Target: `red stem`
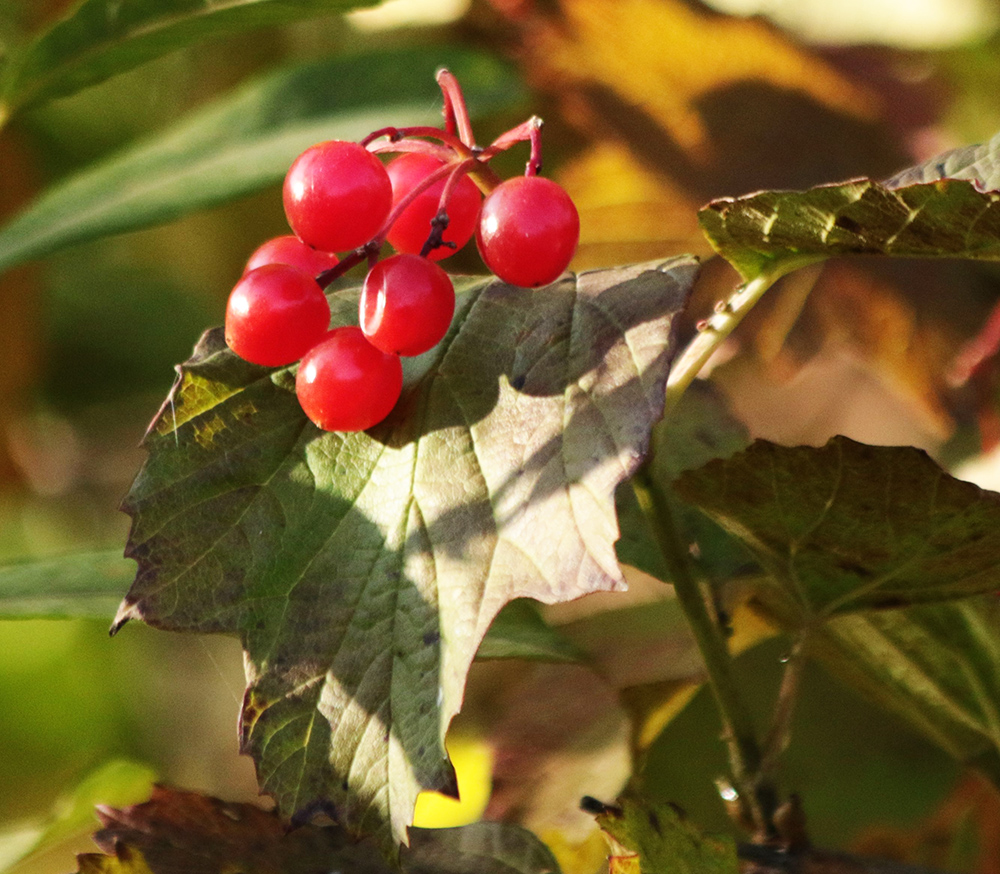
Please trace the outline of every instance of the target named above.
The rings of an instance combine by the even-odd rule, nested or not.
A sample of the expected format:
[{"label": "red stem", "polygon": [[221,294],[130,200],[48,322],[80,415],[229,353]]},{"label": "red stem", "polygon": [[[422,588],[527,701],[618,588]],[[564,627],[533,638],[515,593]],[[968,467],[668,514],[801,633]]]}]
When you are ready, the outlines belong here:
[{"label": "red stem", "polygon": [[398,144],[403,139],[409,137],[427,137],[438,140],[450,146],[457,152],[464,157],[472,155],[472,149],[454,135],[443,129],[427,126],[412,126],[402,128],[388,127],[380,129],[369,134],[359,143],[367,148],[373,141],[383,136],[388,137],[390,143]]},{"label": "red stem", "polygon": [[526,175],[536,175],[541,167],[541,129],[543,125],[542,119],[536,115],[497,137],[493,142],[480,153],[481,160],[488,161],[497,154],[510,148],[518,143],[528,141],[531,145],[530,157],[526,169]]},{"label": "red stem", "polygon": [[542,165],[541,134],[543,123],[542,119],[538,116],[534,116],[528,121],[529,129],[530,153],[525,172],[525,176],[535,176],[540,172]]},{"label": "red stem", "polygon": [[455,127],[462,143],[470,149],[474,149],[475,141],[468,110],[459,83],[453,74],[445,68],[440,68],[436,75],[436,80],[443,93],[446,128],[453,134]]},{"label": "red stem", "polygon": [[450,162],[454,157],[454,151],[447,146],[429,142],[425,140],[405,138],[401,140],[375,144],[367,146],[369,151],[376,154],[416,153],[429,155],[443,162]]},{"label": "red stem", "polygon": [[964,384],[987,366],[997,355],[1000,350],[1000,302],[994,306],[985,323],[976,336],[962,347],[951,366],[948,380],[955,386]]},{"label": "red stem", "polygon": [[[367,259],[371,268],[377,260],[378,255],[392,226],[406,208],[424,191],[442,178],[449,177],[442,195],[449,194],[453,190],[458,178],[472,170],[479,162],[474,158],[468,158],[456,163],[452,161],[444,164],[427,175],[404,195],[393,207],[379,231],[369,242],[348,254],[334,267],[318,275],[315,280],[321,287],[325,288],[352,268]],[[442,209],[442,201],[439,201],[439,215]]]}]

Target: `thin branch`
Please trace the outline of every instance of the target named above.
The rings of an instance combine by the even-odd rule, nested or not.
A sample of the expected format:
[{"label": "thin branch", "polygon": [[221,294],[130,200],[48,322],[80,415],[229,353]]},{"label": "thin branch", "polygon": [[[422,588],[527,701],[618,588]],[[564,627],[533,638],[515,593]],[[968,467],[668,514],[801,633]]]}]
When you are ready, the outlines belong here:
[{"label": "thin branch", "polygon": [[767,776],[772,772],[779,758],[787,747],[791,736],[791,722],[806,660],[805,654],[808,629],[802,631],[796,640],[786,661],[776,702],[772,725],[764,743],[764,752],[761,767],[762,775]]},{"label": "thin branch", "polygon": [[776,837],[773,815],[777,804],[777,795],[773,787],[761,778],[763,755],[752,720],[732,671],[732,660],[724,636],[704,594],[690,567],[688,552],[678,533],[670,506],[644,469],[631,480],[638,502],[651,525],[652,533],[667,566],[677,597],[705,664],[709,685],[715,698],[729,752],[730,764],[743,811],[763,838]]},{"label": "thin branch", "polygon": [[772,271],[761,274],[738,287],[725,301],[721,301],[712,315],[699,323],[697,335],[674,361],[667,381],[665,415],[672,409],[705,364],[771,286],[784,275],[794,270],[815,262],[815,258],[789,260],[776,265]]}]

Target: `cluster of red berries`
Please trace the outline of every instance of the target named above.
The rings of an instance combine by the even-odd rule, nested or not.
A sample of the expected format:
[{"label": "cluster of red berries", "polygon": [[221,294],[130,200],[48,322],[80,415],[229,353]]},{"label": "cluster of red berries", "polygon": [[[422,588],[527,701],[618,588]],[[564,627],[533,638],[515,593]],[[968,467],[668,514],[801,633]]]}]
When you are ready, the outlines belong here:
[{"label": "cluster of red berries", "polygon": [[[389,414],[400,396],[403,378],[400,356],[417,356],[436,346],[448,331],[455,309],[455,292],[448,274],[435,262],[461,248],[475,235],[484,262],[500,279],[529,288],[550,283],[566,269],[578,243],[579,219],[571,198],[558,184],[537,175],[540,164],[540,119],[533,118],[498,138],[487,149],[475,146],[461,90],[448,70],[437,73],[444,97],[444,129],[418,127],[378,130],[360,142],[330,141],[311,146],[294,161],[284,181],[283,197],[286,216],[294,234],[271,239],[254,252],[228,300],[224,333],[229,347],[246,361],[267,366],[285,366],[300,361],[295,390],[304,412],[324,430],[355,431],[371,428]],[[369,267],[359,302],[359,325],[329,328],[330,310],[323,288],[363,260]],[[531,152],[525,175],[501,181],[487,164],[493,156],[522,140],[530,142]],[[397,253],[379,261],[379,253],[387,240]],[[377,157],[384,152],[400,153],[387,166]]]}]

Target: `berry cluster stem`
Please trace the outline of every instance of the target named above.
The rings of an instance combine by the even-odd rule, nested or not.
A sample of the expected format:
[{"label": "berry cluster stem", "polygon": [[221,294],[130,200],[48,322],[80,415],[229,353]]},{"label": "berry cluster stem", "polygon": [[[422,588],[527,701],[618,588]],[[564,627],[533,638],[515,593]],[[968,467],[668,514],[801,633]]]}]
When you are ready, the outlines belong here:
[{"label": "berry cluster stem", "polygon": [[429,234],[421,253],[425,255],[444,244],[442,236],[449,223],[447,205],[461,177],[468,175],[482,192],[488,196],[503,181],[488,165],[489,159],[521,142],[530,142],[530,153],[525,176],[536,176],[542,167],[541,130],[544,122],[536,115],[501,135],[489,146],[482,149],[476,146],[468,110],[458,81],[450,71],[441,67],[435,76],[443,96],[444,129],[427,126],[384,127],[370,133],[360,141],[361,145],[375,154],[411,152],[430,155],[442,161],[442,166],[428,175],[396,202],[380,230],[366,245],[345,256],[338,265],[315,278],[323,289],[362,261],[375,262],[392,226],[407,207],[424,191],[442,179],[447,178]]},{"label": "berry cluster stem", "polygon": [[456,78],[447,68],[440,68],[436,74],[436,80],[442,92],[444,103],[445,130],[453,134],[457,132],[461,142],[471,149],[475,149],[475,141],[470,118],[463,94]]},{"label": "berry cluster stem", "polygon": [[[374,152],[427,151],[434,154],[437,150],[426,147],[434,145],[413,138],[426,137],[438,140],[445,144],[464,157],[470,157],[474,151],[453,134],[444,129],[427,126],[410,126],[402,128],[388,127],[374,131],[361,140],[360,144]],[[386,136],[388,144],[372,147],[372,142]]]}]

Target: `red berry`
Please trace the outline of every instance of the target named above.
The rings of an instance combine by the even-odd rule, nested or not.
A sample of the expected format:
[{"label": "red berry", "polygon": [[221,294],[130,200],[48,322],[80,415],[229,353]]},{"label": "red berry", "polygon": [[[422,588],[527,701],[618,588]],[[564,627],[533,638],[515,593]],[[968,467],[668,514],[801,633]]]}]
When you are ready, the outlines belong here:
[{"label": "red berry", "polygon": [[415,356],[429,350],[441,341],[450,326],[455,307],[455,292],[448,274],[437,265],[418,255],[405,253],[392,256],[375,264],[365,279],[359,305],[359,318],[361,329],[369,341],[380,350],[406,356]]},{"label": "red berry", "polygon": [[402,385],[402,367],[398,356],[382,352],[370,344],[359,327],[347,326],[331,330],[323,340],[308,351],[301,361],[296,380],[296,394],[305,413],[320,428],[329,431],[359,431],[368,429],[382,421],[391,411],[400,396]]},{"label": "red berry", "polygon": [[309,246],[293,235],[282,235],[266,241],[253,252],[247,262],[244,273],[266,264],[287,264],[298,268],[307,274],[315,277],[338,264],[339,260],[335,254],[318,250]]},{"label": "red berry", "polygon": [[566,269],[575,251],[579,236],[579,217],[572,200],[563,188],[549,179],[537,176],[521,176],[506,180],[487,196],[482,207],[477,233],[478,248],[489,269],[505,282],[524,287],[535,287],[552,282]]},{"label": "red berry", "polygon": [[[419,254],[431,231],[431,222],[437,213],[440,198],[446,183],[446,178],[433,184],[418,195],[394,222],[388,234],[388,242],[399,252]],[[440,246],[431,251],[428,257],[436,261],[446,258],[468,242],[475,231],[482,195],[472,180],[466,174],[457,183],[446,206],[449,223],[443,234],[443,241],[455,243],[455,248]],[[392,185],[394,206],[410,191],[431,173],[443,166],[443,162],[432,156],[418,153],[405,153],[390,162],[386,168]]]},{"label": "red berry", "polygon": [[248,272],[237,283],[229,296],[225,321],[225,339],[232,351],[249,362],[266,366],[281,366],[293,363],[321,339],[329,327],[330,309],[324,293],[313,277],[290,265],[272,264],[259,267]]},{"label": "red berry", "polygon": [[289,224],[298,237],[314,248],[330,252],[349,250],[363,245],[376,235],[388,216],[392,201],[392,187],[384,167],[376,156],[357,143],[341,141],[327,141],[310,147],[293,162],[285,178],[283,192],[284,208]]}]

